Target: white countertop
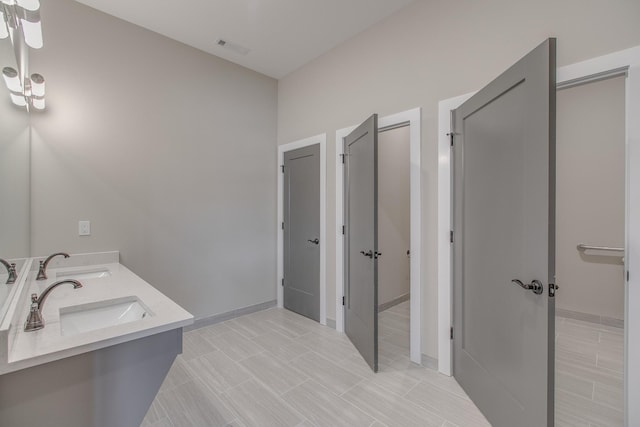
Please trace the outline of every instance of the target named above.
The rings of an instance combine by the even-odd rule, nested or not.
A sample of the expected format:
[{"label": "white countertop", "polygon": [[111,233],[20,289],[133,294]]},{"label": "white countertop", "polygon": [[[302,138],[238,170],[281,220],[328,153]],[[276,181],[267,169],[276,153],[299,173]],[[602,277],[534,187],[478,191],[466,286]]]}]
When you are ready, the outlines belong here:
[{"label": "white countertop", "polygon": [[[57,287],[47,296],[41,313],[45,324],[43,329],[31,332],[24,332],[24,323],[27,318],[30,307],[29,295],[35,292],[39,295],[51,284],[59,280],[55,274],[60,271],[86,271],[88,266],[51,268],[47,270],[48,280],[34,281],[35,273],[31,273],[16,311],[16,321],[12,323],[8,346],[7,363],[0,363],[0,374],[6,373],[91,351],[189,325],[193,323],[193,316],[124,266],[118,263],[90,265],[91,269],[106,268],[111,272],[111,276],[102,278],[80,279],[83,287],[75,290],[71,284],[64,284]],[[70,336],[62,336],[60,326],[60,308],[122,298],[135,297],[149,309],[151,315],[129,323],[107,327]]]}]

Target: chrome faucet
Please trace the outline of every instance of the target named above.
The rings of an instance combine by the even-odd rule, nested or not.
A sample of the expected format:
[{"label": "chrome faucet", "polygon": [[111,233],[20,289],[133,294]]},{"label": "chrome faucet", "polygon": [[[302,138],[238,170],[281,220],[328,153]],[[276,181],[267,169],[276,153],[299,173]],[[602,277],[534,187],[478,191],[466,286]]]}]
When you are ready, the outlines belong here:
[{"label": "chrome faucet", "polygon": [[37,294],[31,294],[31,306],[29,314],[25,324],[24,330],[27,332],[34,331],[44,328],[44,321],[42,315],[42,311],[45,299],[52,290],[62,284],[69,283],[73,285],[74,289],[82,288],[82,285],[79,281],[71,279],[65,279],[67,280],[62,280],[55,283],[46,288],[44,292],[38,298]]},{"label": "chrome faucet", "polygon": [[7,284],[14,284],[17,278],[16,268],[16,264],[14,263],[9,263],[3,259],[0,258],[0,263],[5,266],[8,272],[8,277],[6,283]]},{"label": "chrome faucet", "polygon": [[62,252],[58,252],[60,253],[55,253],[46,258],[44,261],[40,261],[39,270],[37,275],[36,280],[43,280],[47,279],[46,270],[48,264],[51,260],[53,258],[60,255],[60,256],[64,256],[64,258],[69,258],[69,254]]}]

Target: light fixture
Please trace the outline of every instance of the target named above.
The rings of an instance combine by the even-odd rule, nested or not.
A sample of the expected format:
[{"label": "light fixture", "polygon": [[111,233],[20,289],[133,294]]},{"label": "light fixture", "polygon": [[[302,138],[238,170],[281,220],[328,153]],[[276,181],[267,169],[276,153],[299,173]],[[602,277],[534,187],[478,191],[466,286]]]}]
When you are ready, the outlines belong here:
[{"label": "light fixture", "polygon": [[43,41],[39,10],[40,6],[39,0],[1,0],[0,9],[0,14],[2,18],[0,25],[0,38],[5,38],[9,35],[13,36],[12,31],[19,31],[22,35],[24,42],[30,47],[37,49],[43,47]]},{"label": "light fixture", "polygon": [[8,89],[12,92],[22,92],[22,88],[18,74],[16,70],[11,67],[4,67],[2,71],[3,77]]},{"label": "light fixture", "polygon": [[27,10],[34,11],[39,9],[40,8],[40,4],[39,0],[17,0],[17,4]]},{"label": "light fixture", "polygon": [[24,38],[27,45],[35,49],[40,49],[43,45],[43,41],[41,27],[39,20],[35,22],[29,21],[21,18],[20,20],[24,35]]},{"label": "light fixture", "polygon": [[42,111],[45,107],[45,81],[42,75],[35,73],[29,77],[28,62],[28,47],[38,49],[43,46],[43,41],[39,10],[40,6],[40,0],[0,0],[0,38],[10,37],[16,55],[18,70],[11,67],[4,67],[2,71],[3,78],[9,90],[11,101],[17,106],[26,107],[28,111],[32,108]]},{"label": "light fixture", "polygon": [[30,100],[33,107],[38,110],[44,110],[45,106],[45,81],[42,75],[35,73],[32,74],[30,79],[31,89],[31,96]]},{"label": "light fixture", "polygon": [[35,109],[40,110],[44,110],[45,108],[45,100],[42,96],[42,98],[33,97],[31,100],[31,104]]},{"label": "light fixture", "polygon": [[42,75],[35,73],[25,79],[23,90],[17,71],[11,67],[4,67],[2,71],[3,77],[10,92],[10,96],[13,103],[20,107],[27,107],[28,111],[31,105],[34,109],[41,110],[45,109],[45,81]]},{"label": "light fixture", "polygon": [[21,94],[17,94],[12,92],[10,94],[11,99],[14,104],[18,106],[23,107],[27,106],[26,98]]},{"label": "light fixture", "polygon": [[31,94],[36,97],[44,97],[45,93],[45,81],[42,75],[35,73],[31,75]]},{"label": "light fixture", "polygon": [[8,37],[9,36],[8,29],[6,23],[4,11],[4,7],[0,7],[0,39],[4,39]]}]

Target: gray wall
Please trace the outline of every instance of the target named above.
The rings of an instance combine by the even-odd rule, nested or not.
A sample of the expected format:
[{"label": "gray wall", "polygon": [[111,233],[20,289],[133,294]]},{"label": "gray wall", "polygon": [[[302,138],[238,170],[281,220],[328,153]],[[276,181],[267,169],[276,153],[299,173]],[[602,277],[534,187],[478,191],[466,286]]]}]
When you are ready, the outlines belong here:
[{"label": "gray wall", "polygon": [[625,78],[617,78],[558,91],[557,96],[557,149],[556,218],[557,222],[556,241],[556,280],[561,290],[557,295],[556,308],[623,320],[625,295],[624,276],[624,266],[620,257],[590,255],[578,253],[576,246],[581,243],[624,248],[625,241]]},{"label": "gray wall", "polygon": [[[435,358],[437,351],[437,116],[438,101],[479,89],[549,36],[558,36],[558,62],[561,66],[640,44],[640,3],[636,0],[539,0],[512,0],[460,1],[433,0],[416,2],[280,80],[278,90],[278,143],[282,144],[324,132],[328,134],[327,173],[328,179],[327,230],[335,230],[335,130],[357,124],[376,111],[382,116],[422,106],[422,193],[423,223],[422,246],[423,296],[422,307],[423,353]],[[335,268],[334,255],[330,250],[327,259],[328,287],[334,287]],[[335,298],[327,298],[327,317],[334,318]],[[330,248],[335,246],[335,236],[330,232],[327,242]]]},{"label": "gray wall", "polygon": [[409,259],[405,253],[410,247],[410,187],[409,164],[409,126],[395,129],[379,133],[378,144],[378,242],[379,251],[384,255],[378,260],[378,286],[379,304],[384,304],[409,293],[410,283],[410,272]]},{"label": "gray wall", "polygon": [[[31,69],[47,78],[47,112],[32,115],[32,255],[37,256],[60,250],[76,253],[120,249],[122,263],[199,318],[275,299],[276,140],[277,81],[69,0],[50,2],[41,2],[45,47],[31,54]],[[78,237],[78,220],[91,220],[92,236]]]}]

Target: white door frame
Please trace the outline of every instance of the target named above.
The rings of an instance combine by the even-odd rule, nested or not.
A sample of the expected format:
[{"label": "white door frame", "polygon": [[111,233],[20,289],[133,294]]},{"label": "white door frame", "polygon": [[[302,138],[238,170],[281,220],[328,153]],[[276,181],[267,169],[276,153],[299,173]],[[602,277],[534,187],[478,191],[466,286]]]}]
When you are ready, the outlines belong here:
[{"label": "white door frame", "polygon": [[289,151],[316,144],[320,144],[320,231],[319,239],[320,243],[320,324],[326,325],[326,260],[327,256],[326,209],[326,133],[322,134],[278,146],[278,163],[277,206],[277,281],[276,285],[277,291],[277,307],[283,308],[283,302],[284,254],[284,239],[282,225],[284,218],[283,200],[284,186],[284,181],[283,174],[281,169],[284,164],[284,154]]},{"label": "white door frame", "polygon": [[[410,264],[410,358],[414,363],[421,364],[421,263],[421,168],[421,108],[417,108],[379,118],[378,125],[380,129],[408,123],[410,127],[410,253],[413,260]],[[344,223],[343,210],[343,198],[344,172],[341,166],[341,154],[343,154],[343,139],[357,127],[353,126],[336,131],[336,250],[336,330],[344,333],[344,311],[342,303],[344,292],[343,238],[342,227]]]},{"label": "white door frame", "polygon": [[[640,272],[640,208],[640,46],[631,48],[563,67],[557,69],[557,82],[559,86],[568,86],[573,83],[586,82],[619,72],[626,69],[627,75],[625,85],[626,107],[626,178],[625,259],[627,271],[633,269],[625,289],[625,417],[627,426],[640,425],[640,407],[629,402],[640,402]],[[446,375],[452,374],[450,329],[452,318],[451,250],[449,240],[449,232],[451,228],[451,198],[450,140],[447,134],[450,128],[450,111],[456,108],[474,94],[473,93],[439,101],[438,166],[438,367],[440,372]]]}]

